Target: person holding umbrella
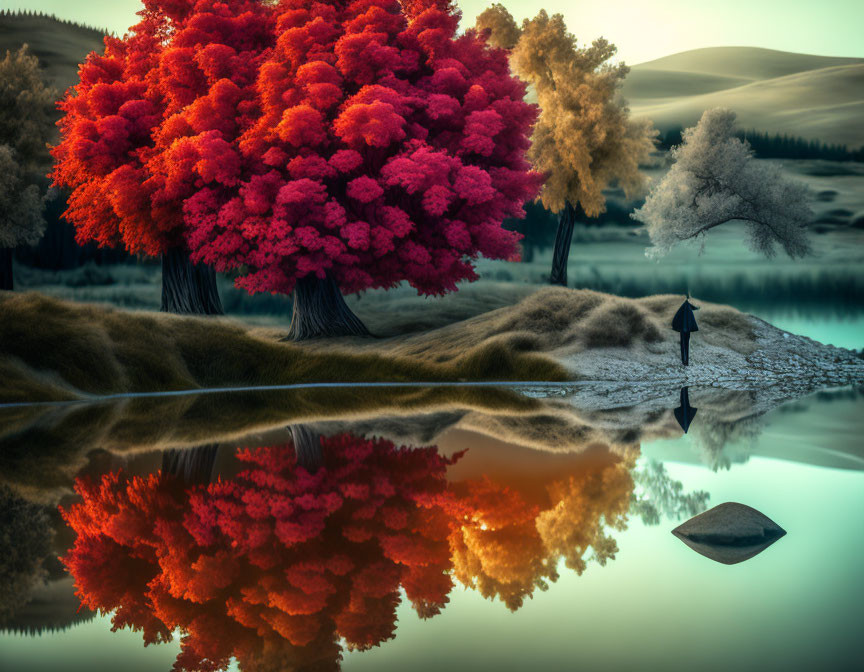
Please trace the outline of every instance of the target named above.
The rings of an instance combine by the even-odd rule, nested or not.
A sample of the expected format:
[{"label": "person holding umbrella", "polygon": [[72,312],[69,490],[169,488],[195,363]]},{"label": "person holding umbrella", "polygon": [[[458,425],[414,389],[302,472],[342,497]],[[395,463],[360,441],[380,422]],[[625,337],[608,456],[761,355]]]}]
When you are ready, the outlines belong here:
[{"label": "person holding umbrella", "polygon": [[689,302],[690,295],[688,291],[684,302],[675,315],[672,322],[672,328],[680,333],[680,340],[682,364],[686,366],[689,364],[689,343],[691,332],[699,331],[693,311],[700,309]]}]

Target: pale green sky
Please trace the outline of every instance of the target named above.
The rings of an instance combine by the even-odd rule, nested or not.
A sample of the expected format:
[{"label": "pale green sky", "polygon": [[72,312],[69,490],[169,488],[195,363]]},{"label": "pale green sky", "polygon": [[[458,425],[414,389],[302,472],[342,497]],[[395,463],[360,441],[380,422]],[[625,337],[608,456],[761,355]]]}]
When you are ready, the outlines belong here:
[{"label": "pale green sky", "polygon": [[[563,12],[570,28],[580,40],[587,41],[601,35],[618,45],[620,57],[632,64],[694,48],[714,46],[753,46],[806,53],[839,56],[864,57],[864,40],[861,29],[864,24],[864,0],[724,0],[720,2],[702,2],[697,0],[548,0],[502,0],[519,20],[545,6],[548,12]],[[140,0],[0,0],[0,8],[41,10],[66,18],[105,27],[120,34],[135,21],[134,13],[140,5]],[[476,14],[489,4],[492,0],[460,0],[465,17],[462,25],[471,24]]]}]

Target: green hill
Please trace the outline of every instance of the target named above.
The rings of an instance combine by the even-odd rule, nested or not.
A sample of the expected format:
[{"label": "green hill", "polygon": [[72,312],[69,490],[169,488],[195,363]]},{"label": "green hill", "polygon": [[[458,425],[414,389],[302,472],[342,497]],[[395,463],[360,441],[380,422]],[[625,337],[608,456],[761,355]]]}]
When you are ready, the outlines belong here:
[{"label": "green hill", "polygon": [[2,12],[0,16],[0,54],[4,54],[7,50],[16,50],[26,43],[38,58],[52,84],[62,92],[76,81],[78,65],[92,51],[100,51],[104,48],[103,39],[105,32],[89,27],[69,22],[62,21],[52,16]]},{"label": "green hill", "polygon": [[864,129],[858,121],[864,113],[864,59],[819,56],[745,47],[719,47],[687,51],[634,66],[625,81],[623,92],[635,116],[651,118],[661,130],[694,124],[705,109],[721,106],[731,108],[738,113],[741,126],[774,133],[782,133],[855,147],[864,145]]},{"label": "green hill", "polygon": [[768,79],[805,71],[860,63],[864,63],[864,58],[831,57],[796,53],[751,47],[713,47],[686,51],[657,59],[634,66],[633,71],[654,70],[695,73],[753,80]]}]

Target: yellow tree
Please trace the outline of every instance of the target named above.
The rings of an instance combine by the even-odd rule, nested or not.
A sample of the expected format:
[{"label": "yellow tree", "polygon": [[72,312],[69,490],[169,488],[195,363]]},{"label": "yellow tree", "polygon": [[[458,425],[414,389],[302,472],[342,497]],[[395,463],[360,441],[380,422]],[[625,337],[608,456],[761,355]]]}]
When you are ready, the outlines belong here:
[{"label": "yellow tree", "polygon": [[535,90],[541,111],[533,132],[529,159],[547,177],[540,198],[544,206],[559,216],[550,280],[552,284],[567,285],[567,266],[574,224],[581,216],[596,217],[606,210],[605,189],[614,183],[622,187],[629,199],[637,195],[644,189],[646,178],[639,168],[653,150],[657,133],[649,121],[632,120],[625,102],[620,98],[620,85],[630,69],[622,63],[610,63],[617,48],[601,37],[586,47],[577,46],[575,37],[567,31],[562,14],[550,16],[543,10],[533,19],[525,19],[520,28],[502,4],[495,4],[476,17],[476,29],[491,45],[509,50],[511,67],[514,73]]}]

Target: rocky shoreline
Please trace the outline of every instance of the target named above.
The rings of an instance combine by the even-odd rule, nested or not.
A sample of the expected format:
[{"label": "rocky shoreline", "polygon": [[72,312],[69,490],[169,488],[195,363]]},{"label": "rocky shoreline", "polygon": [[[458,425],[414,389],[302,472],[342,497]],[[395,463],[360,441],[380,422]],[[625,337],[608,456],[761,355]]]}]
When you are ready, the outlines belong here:
[{"label": "rocky shoreline", "polygon": [[826,344],[781,330],[754,316],[749,316],[756,342],[751,352],[739,352],[730,348],[700,342],[698,332],[691,339],[691,363],[687,368],[680,364],[677,344],[667,341],[649,349],[603,348],[568,354],[560,359],[576,381],[571,385],[555,385],[548,388],[522,390],[530,396],[566,396],[578,401],[580,408],[606,408],[644,403],[660,398],[668,399],[670,391],[686,387],[713,388],[752,392],[756,403],[761,400],[771,405],[820,390],[864,383],[864,359],[859,352]]}]

